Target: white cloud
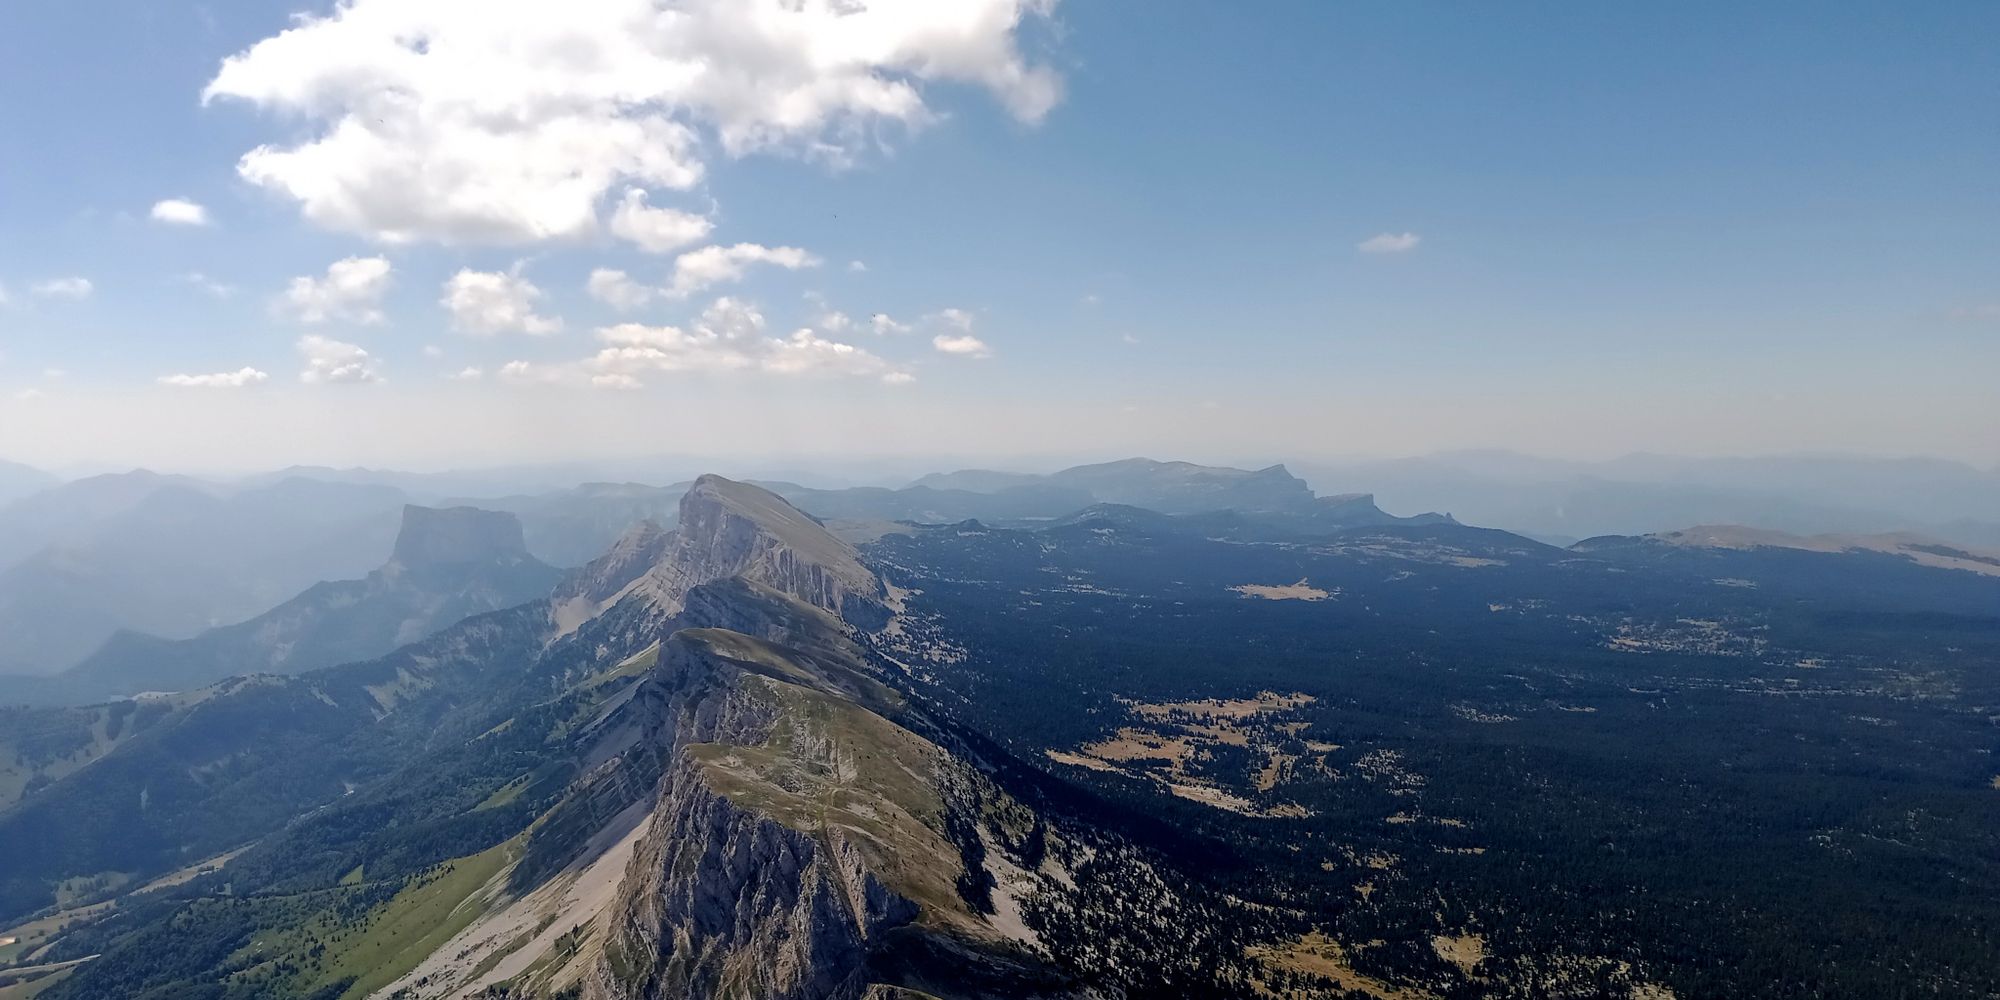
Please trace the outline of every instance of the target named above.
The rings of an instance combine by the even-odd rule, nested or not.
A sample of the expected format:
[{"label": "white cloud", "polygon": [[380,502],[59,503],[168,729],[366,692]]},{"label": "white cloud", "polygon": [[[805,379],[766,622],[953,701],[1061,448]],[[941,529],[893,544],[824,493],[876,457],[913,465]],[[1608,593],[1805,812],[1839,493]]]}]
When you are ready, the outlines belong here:
[{"label": "white cloud", "polygon": [[718,284],[741,280],[748,267],[753,264],[766,264],[792,270],[817,266],[820,262],[816,256],[796,247],[767,247],[752,243],[739,243],[731,246],[714,245],[681,254],[676,260],[668,294],[676,298],[684,298]]},{"label": "white cloud", "polygon": [[304,358],[307,366],[300,376],[302,381],[309,383],[364,383],[380,381],[381,377],[369,352],[354,344],[339,341],[317,335],[306,335],[297,342],[297,347]]},{"label": "white cloud", "polygon": [[95,288],[88,278],[72,276],[45,280],[30,286],[30,291],[39,297],[79,300],[89,297]]},{"label": "white cloud", "polygon": [[815,319],[814,324],[817,328],[826,332],[838,335],[847,333],[856,328],[856,322],[847,314],[838,310],[826,310]]},{"label": "white cloud", "polygon": [[849,261],[847,268],[851,273],[864,273],[868,271],[868,266],[864,261],[857,259]]},{"label": "white cloud", "polygon": [[879,335],[900,334],[910,332],[913,326],[895,320],[889,315],[885,313],[876,313],[870,317],[870,326],[874,333]]},{"label": "white cloud", "polygon": [[595,299],[621,311],[629,311],[650,302],[656,290],[636,282],[623,270],[599,268],[592,271],[586,283],[588,293]]},{"label": "white cloud", "polygon": [[437,359],[443,357],[445,352],[442,348],[436,345],[425,345],[421,350],[422,355],[427,358]]},{"label": "white cloud", "polygon": [[380,323],[383,319],[380,303],[391,282],[392,266],[385,257],[347,257],[330,265],[325,277],[298,276],[292,279],[279,302],[282,311],[303,322],[316,323],[332,320],[366,324]]},{"label": "white cloud", "polygon": [[766,319],[755,306],[726,296],[715,301],[687,328],[626,323],[604,328],[597,334],[606,347],[582,363],[582,370],[599,386],[631,388],[645,375],[664,372],[706,372],[749,371],[780,375],[878,377],[891,382],[910,381],[908,374],[865,349],[828,338],[813,328],[802,328],[783,338],[766,335]]},{"label": "white cloud", "polygon": [[156,202],[151,208],[150,216],[153,221],[173,225],[198,226],[208,226],[211,221],[206,208],[198,203],[184,198],[171,198]]},{"label": "white cloud", "polygon": [[173,374],[160,377],[157,381],[165,385],[190,388],[242,388],[266,382],[270,376],[266,372],[247,366],[236,371],[207,374]]},{"label": "white cloud", "polygon": [[940,334],[933,338],[933,346],[942,353],[975,358],[983,358],[990,357],[992,353],[988,345],[978,338],[969,334],[959,335]]},{"label": "white cloud", "polygon": [[1397,234],[1384,232],[1357,244],[1357,249],[1363,253],[1376,254],[1393,254],[1409,252],[1415,249],[1421,241],[1421,237],[1416,234],[1408,232]]},{"label": "white cloud", "polygon": [[560,331],[562,321],[535,314],[535,302],[542,297],[542,291],[517,273],[484,272],[462,269],[447,282],[441,303],[451,314],[454,328],[473,335],[486,336],[510,332],[543,335]]},{"label": "white cloud", "polygon": [[30,387],[15,392],[13,398],[21,402],[30,402],[46,398],[48,394],[44,390]]},{"label": "white cloud", "polygon": [[1015,37],[1023,21],[1049,21],[1057,0],[846,0],[575,0],[557,5],[539,0],[345,0],[325,16],[299,15],[288,29],[228,58],[204,91],[203,100],[237,99],[312,123],[304,141],[259,146],[242,156],[237,171],[249,181],[295,198],[308,220],[384,241],[521,242],[582,236],[595,230],[604,196],[625,184],[684,191],[701,181],[709,141],[729,156],[770,151],[840,164],[882,144],[886,126],[921,127],[934,119],[923,90],[936,82],[984,87],[1020,121],[1038,122],[1062,96],[1059,76],[1023,58]]},{"label": "white cloud", "polygon": [[931,315],[928,319],[946,326],[957,333],[941,333],[933,337],[932,344],[939,352],[964,357],[984,359],[992,355],[991,347],[972,333],[974,318],[970,312],[956,308],[947,308]]},{"label": "white cloud", "polygon": [[706,217],[669,208],[655,208],[647,205],[647,194],[643,189],[633,188],[628,190],[610,220],[610,228],[613,234],[650,253],[667,253],[698,242],[706,238],[713,229],[713,223]]},{"label": "white cloud", "polygon": [[481,368],[469,366],[457,372],[447,375],[446,378],[453,381],[466,382],[480,381],[484,374]]},{"label": "white cloud", "polygon": [[503,380],[513,382],[529,382],[546,380],[543,369],[523,360],[515,360],[503,364],[497,374]]},{"label": "white cloud", "polygon": [[235,287],[199,272],[188,272],[179,278],[183,283],[198,289],[214,298],[226,299],[234,296],[237,291]]}]

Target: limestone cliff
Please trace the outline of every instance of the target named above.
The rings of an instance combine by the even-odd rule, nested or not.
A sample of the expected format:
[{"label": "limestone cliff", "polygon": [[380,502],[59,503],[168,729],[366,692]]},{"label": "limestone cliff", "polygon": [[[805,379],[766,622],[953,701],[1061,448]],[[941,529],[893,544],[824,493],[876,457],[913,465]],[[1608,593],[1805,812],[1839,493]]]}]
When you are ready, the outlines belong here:
[{"label": "limestone cliff", "polygon": [[[558,591],[558,599],[608,605],[552,646],[628,657],[582,684],[607,692],[574,737],[580,771],[560,800],[528,829],[497,909],[442,946],[413,974],[379,994],[441,1000],[496,989],[509,998],[579,995],[587,1000],[770,998],[777,1000],[859,1000],[895,986],[934,996],[1081,997],[1050,966],[1022,917],[1023,902],[1064,877],[1043,869],[1046,826],[945,745],[871,664],[851,619],[879,614],[884,586],[850,548],[792,505],[756,487],[705,476],[686,494],[676,531],[641,530]],[[606,592],[655,551],[659,561],[632,585]]]},{"label": "limestone cliff", "polygon": [[819,522],[771,492],[709,474],[698,479],[681,501],[678,526],[668,553],[639,588],[665,614],[679,613],[689,592],[701,584],[734,577],[764,585],[822,610],[856,619],[878,618],[885,590],[880,580],[862,564],[854,548],[826,531]]},{"label": "limestone cliff", "polygon": [[207,630],[183,641],[122,632],[58,679],[70,698],[81,701],[131,695],[139,692],[188,690],[232,675],[267,672],[292,674],[376,657],[423,639],[468,617],[517,606],[545,596],[560,574],[526,552],[519,521],[511,514],[463,507],[443,509],[407,505],[392,559],[360,580],[324,581],[252,619]]},{"label": "limestone cliff", "polygon": [[555,619],[564,631],[571,630],[610,607],[636,583],[662,563],[675,542],[675,535],[652,520],[645,520],[629,529],[602,555],[568,574],[551,594]]},{"label": "limestone cliff", "polygon": [[[1032,935],[1018,922],[1018,896],[1034,892],[1044,879],[985,849],[981,802],[1021,815],[1021,808],[987,785],[979,796],[962,790],[983,780],[945,749],[855,700],[868,694],[867,681],[841,673],[858,665],[837,648],[801,650],[722,630],[698,629],[675,634],[647,685],[675,700],[674,750],[647,829],[637,844],[607,921],[601,959],[577,974],[585,996],[594,1000],[753,997],[787,1000],[850,1000],[882,982],[935,989],[939,979],[966,985],[998,979],[1012,996],[1068,995],[1038,959]],[[958,967],[939,972],[939,954],[949,954]]]},{"label": "limestone cliff", "polygon": [[389,567],[411,572],[444,571],[467,564],[515,564],[535,561],[526,549],[520,522],[514,514],[468,507],[437,508],[409,505],[404,508],[402,526],[395,544]]}]

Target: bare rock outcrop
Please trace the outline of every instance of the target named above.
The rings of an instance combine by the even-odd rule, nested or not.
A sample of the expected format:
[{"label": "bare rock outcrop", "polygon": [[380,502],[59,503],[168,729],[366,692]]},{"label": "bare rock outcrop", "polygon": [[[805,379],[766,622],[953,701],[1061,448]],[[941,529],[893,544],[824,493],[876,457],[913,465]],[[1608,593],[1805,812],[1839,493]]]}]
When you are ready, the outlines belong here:
[{"label": "bare rock outcrop", "polygon": [[663,613],[678,614],[690,591],[705,583],[736,577],[760,584],[827,612],[863,622],[879,617],[886,590],[880,580],[864,566],[852,546],[832,535],[818,521],[768,490],[707,474],[696,481],[680,503],[679,524],[665,558],[639,587]]}]

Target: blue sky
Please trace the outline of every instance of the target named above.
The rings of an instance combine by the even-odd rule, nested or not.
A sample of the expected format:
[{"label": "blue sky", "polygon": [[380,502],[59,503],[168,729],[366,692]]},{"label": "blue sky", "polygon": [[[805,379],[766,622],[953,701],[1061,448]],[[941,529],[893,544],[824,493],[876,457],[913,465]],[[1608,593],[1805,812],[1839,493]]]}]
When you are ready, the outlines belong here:
[{"label": "blue sky", "polygon": [[[645,46],[619,55],[620,19],[646,14],[645,0],[589,0],[566,6],[563,25],[445,0],[256,6],[117,2],[0,7],[0,135],[0,455],[53,465],[100,462],[207,468],[318,461],[429,466],[643,452],[926,454],[978,457],[1147,453],[1244,461],[1492,446],[1579,457],[1645,449],[1715,455],[1804,450],[1928,454],[2000,463],[2000,111],[2000,8],[1989,4],[1464,6],[1037,2],[874,3],[865,19],[802,32],[756,3],[702,0]],[[410,59],[462,60],[394,91],[380,60],[400,15],[451,38]],[[617,231],[613,216],[634,186],[659,224],[703,227],[645,248]],[[671,288],[683,254],[747,244],[734,274],[690,263],[683,295]],[[631,301],[621,310],[586,289],[593,270],[623,271]],[[617,130],[645,115],[685,132],[685,140],[626,142]],[[599,103],[574,81],[603,78],[656,104]],[[317,147],[347,116],[382,142]],[[522,161],[592,176],[566,197]],[[155,220],[164,199],[198,204],[205,225]],[[252,49],[287,28],[295,11],[315,18],[284,51]],[[244,157],[260,146],[298,155],[259,174]],[[583,109],[569,126],[534,119],[551,107]],[[335,281],[328,268],[345,259],[380,262]],[[455,312],[446,283],[472,272]],[[707,78],[659,83],[696,62]]]}]

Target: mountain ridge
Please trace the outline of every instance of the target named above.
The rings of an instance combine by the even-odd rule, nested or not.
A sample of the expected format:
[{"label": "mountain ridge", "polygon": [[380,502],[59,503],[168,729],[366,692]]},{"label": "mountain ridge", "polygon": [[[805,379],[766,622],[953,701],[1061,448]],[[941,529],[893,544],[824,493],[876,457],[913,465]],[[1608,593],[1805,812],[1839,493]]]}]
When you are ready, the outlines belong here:
[{"label": "mountain ridge", "polygon": [[472,615],[512,606],[548,592],[560,574],[526,553],[518,520],[513,515],[462,507],[442,510],[406,504],[397,541],[388,562],[361,579],[318,582],[282,604],[244,621],[208,630],[188,639],[170,639],[127,630],[116,633],[83,661],[44,682],[0,683],[0,691],[16,688],[38,703],[58,699],[75,703],[153,691],[175,691],[246,673],[294,673],[382,655]]}]

